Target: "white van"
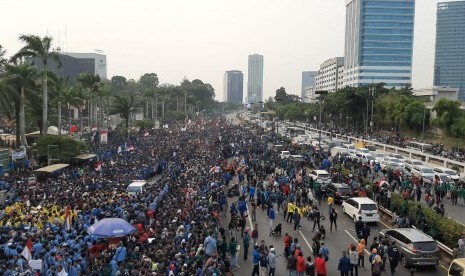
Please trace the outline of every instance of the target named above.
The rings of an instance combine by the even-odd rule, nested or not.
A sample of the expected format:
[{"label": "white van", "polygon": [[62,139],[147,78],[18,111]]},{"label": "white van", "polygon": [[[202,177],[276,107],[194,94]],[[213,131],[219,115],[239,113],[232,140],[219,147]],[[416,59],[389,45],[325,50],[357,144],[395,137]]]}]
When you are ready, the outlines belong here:
[{"label": "white van", "polygon": [[342,203],[342,208],[343,212],[350,216],[355,222],[361,217],[363,222],[380,222],[380,216],[378,212],[378,207],[376,203],[372,200],[366,197],[354,197],[346,200]]},{"label": "white van", "polygon": [[143,180],[135,180],[137,181],[133,181],[127,188],[127,194],[130,195],[136,195],[141,193],[145,191],[146,189],[147,182]]}]

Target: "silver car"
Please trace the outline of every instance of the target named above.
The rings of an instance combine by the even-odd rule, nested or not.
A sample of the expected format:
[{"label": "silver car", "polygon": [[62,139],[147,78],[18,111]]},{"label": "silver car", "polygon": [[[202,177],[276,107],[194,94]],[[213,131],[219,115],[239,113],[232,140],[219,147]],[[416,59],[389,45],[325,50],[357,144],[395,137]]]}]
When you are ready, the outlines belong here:
[{"label": "silver car", "polygon": [[397,228],[395,229],[390,229],[380,232],[380,235],[386,238],[390,241],[395,241],[399,250],[401,263],[404,267],[415,266],[432,266],[436,267],[439,263],[440,257],[440,251],[435,240],[418,229],[410,228]]}]

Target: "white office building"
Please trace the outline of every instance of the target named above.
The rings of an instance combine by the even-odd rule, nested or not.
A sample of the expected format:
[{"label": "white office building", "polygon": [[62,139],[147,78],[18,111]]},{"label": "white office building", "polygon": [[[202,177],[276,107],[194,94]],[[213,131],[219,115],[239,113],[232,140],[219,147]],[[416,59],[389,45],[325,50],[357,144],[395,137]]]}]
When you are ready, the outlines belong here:
[{"label": "white office building", "polygon": [[301,97],[302,101],[306,101],[308,100],[307,98],[308,96],[306,92],[308,87],[315,87],[316,81],[316,77],[318,73],[317,71],[303,71],[302,74],[302,80],[301,93]]},{"label": "white office building", "polygon": [[315,90],[324,90],[330,92],[334,92],[343,87],[342,83],[344,82],[344,57],[335,57],[324,62],[320,65],[320,69],[316,77],[316,86]]}]

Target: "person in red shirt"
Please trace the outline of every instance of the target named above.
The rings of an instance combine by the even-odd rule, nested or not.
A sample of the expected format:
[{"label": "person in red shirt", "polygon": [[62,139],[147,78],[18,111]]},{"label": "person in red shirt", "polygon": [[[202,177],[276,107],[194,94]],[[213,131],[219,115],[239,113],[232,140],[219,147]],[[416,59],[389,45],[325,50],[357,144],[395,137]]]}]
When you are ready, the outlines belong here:
[{"label": "person in red shirt", "polygon": [[285,233],[285,235],[283,239],[284,241],[284,245],[285,257],[287,258],[289,255],[290,254],[289,249],[292,242],[292,237],[287,233]]},{"label": "person in red shirt", "polygon": [[317,256],[317,257],[315,260],[315,268],[317,275],[318,276],[327,276],[327,272],[326,265],[324,258],[323,258],[321,253],[320,252]]},{"label": "person in red shirt", "polygon": [[301,251],[299,251],[297,258],[297,270],[298,276],[304,276],[305,270],[305,260]]}]

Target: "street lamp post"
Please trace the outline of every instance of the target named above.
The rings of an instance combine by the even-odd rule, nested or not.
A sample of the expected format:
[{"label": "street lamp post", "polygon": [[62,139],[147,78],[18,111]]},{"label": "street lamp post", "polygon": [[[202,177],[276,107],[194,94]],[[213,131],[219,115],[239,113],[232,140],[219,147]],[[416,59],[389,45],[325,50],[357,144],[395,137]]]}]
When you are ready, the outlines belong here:
[{"label": "street lamp post", "polygon": [[424,141],[425,124],[426,116],[426,107],[424,107],[423,112],[423,117],[422,132],[422,141]]},{"label": "street lamp post", "polygon": [[355,94],[362,98],[366,101],[366,112],[365,129],[365,134],[367,137],[368,132],[368,128],[369,112],[369,104],[368,99],[363,96],[363,95],[357,93]]},{"label": "street lamp post", "polygon": [[324,90],[320,90],[322,91],[315,91],[315,95],[320,95],[319,104],[320,102],[319,115],[319,138],[318,145],[321,150],[321,140],[322,128],[321,124],[322,108],[322,95],[324,95],[328,94],[328,91]]},{"label": "street lamp post", "polygon": [[370,132],[373,133],[374,119],[374,97],[375,87],[370,87],[371,104],[371,113],[370,128]]}]

